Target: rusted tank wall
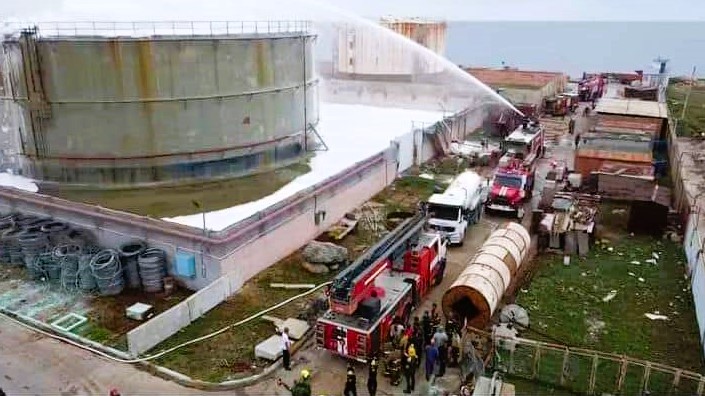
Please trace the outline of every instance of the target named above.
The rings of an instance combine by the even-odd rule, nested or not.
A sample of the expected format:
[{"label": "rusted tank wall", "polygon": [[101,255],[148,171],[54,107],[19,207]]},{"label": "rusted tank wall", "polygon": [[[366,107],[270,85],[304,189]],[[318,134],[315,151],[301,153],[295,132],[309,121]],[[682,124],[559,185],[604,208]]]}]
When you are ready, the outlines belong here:
[{"label": "rusted tank wall", "polygon": [[487,325],[496,309],[517,270],[522,264],[528,253],[531,240],[528,231],[518,223],[507,223],[492,233],[487,240],[469,262],[466,268],[457,279],[445,293],[442,300],[442,307],[446,317],[453,317],[466,325],[481,328]]},{"label": "rusted tank wall", "polygon": [[[337,54],[335,72],[341,74],[393,76],[400,75],[415,75],[439,73],[443,71],[445,66],[440,60],[424,53],[396,35],[385,32],[384,29],[356,25],[340,26],[338,31]],[[432,23],[420,21],[384,21],[380,24],[386,28],[410,39],[440,55],[444,55],[446,44],[446,23]]]},{"label": "rusted tank wall", "polygon": [[[281,33],[207,37],[102,38],[38,38],[35,42],[39,61],[37,66],[51,114],[43,129],[37,130],[25,122],[21,129],[24,154],[33,160],[32,173],[51,180],[57,177],[55,168],[144,168],[222,160],[265,152],[264,157],[225,166],[241,171],[253,166],[266,165],[303,154],[305,111],[308,125],[318,121],[316,80],[313,68],[313,36]],[[4,42],[5,51],[13,61],[8,71],[18,105],[26,115],[29,110],[23,83],[29,74],[22,70],[27,57],[21,53],[19,41]],[[125,181],[148,179],[153,172],[134,171]]]}]

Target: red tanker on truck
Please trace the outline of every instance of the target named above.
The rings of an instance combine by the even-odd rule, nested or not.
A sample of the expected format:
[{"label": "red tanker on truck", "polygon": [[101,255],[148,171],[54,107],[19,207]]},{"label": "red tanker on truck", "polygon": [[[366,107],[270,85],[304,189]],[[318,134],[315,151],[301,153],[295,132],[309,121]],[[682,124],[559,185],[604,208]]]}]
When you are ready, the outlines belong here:
[{"label": "red tanker on truck", "polygon": [[542,126],[535,122],[525,121],[522,126],[507,136],[503,142],[503,147],[506,153],[500,160],[499,165],[491,182],[490,190],[486,204],[486,210],[514,213],[519,219],[524,217],[524,203],[530,198],[534,184],[537,160],[544,155],[545,148],[544,143],[545,135]]},{"label": "red tanker on truck", "polygon": [[330,309],[316,322],[316,341],[318,346],[344,357],[364,362],[378,353],[388,338],[395,318],[406,323],[414,307],[419,305],[420,299],[442,280],[445,270],[447,239],[438,232],[426,230],[427,217],[424,212],[404,222],[376,245],[367,251],[334,279],[328,291]]}]

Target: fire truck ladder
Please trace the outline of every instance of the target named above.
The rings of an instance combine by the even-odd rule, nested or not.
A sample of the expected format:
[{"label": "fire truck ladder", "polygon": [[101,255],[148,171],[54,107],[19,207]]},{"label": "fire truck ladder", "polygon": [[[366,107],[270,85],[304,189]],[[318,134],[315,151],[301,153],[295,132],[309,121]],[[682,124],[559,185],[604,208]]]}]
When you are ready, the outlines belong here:
[{"label": "fire truck ladder", "polygon": [[373,269],[373,264],[384,259],[389,258],[393,261],[400,257],[406,250],[406,245],[401,249],[402,245],[416,237],[425,225],[427,219],[424,214],[419,214],[406,220],[390,233],[376,245],[365,253],[334,279],[330,291],[331,299],[343,303],[349,303],[351,299],[354,286],[360,279]]}]

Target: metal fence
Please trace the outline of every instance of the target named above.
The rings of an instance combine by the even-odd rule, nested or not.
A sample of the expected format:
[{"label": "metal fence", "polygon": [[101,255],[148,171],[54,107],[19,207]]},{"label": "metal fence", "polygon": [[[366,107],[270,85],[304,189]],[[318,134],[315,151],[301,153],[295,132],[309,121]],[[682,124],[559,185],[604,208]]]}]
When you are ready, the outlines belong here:
[{"label": "metal fence", "polygon": [[114,21],[64,22],[54,22],[50,21],[42,22],[10,22],[0,25],[4,30],[9,32],[14,31],[19,32],[23,30],[37,28],[39,37],[107,36],[112,37],[188,36],[215,36],[245,34],[293,34],[308,33],[312,31],[312,21],[290,20],[292,21],[142,21],[120,22]]},{"label": "metal fence", "polygon": [[549,385],[588,395],[612,394],[631,395],[642,395],[645,390],[655,395],[702,395],[705,388],[705,376],[697,373],[661,364],[620,355],[585,349],[576,348],[519,338],[499,341],[508,347],[497,347],[492,363],[494,369],[516,377]]}]

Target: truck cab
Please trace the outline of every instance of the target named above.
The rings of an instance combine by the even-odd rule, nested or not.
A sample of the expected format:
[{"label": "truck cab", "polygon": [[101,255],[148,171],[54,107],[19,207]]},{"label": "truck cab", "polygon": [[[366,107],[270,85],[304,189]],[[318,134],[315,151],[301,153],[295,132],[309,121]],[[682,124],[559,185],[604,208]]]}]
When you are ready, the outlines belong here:
[{"label": "truck cab", "polygon": [[442,194],[434,194],[428,199],[426,208],[429,215],[428,223],[430,228],[448,238],[451,244],[462,245],[465,237],[468,226],[478,223],[481,216],[483,199],[487,195],[485,192],[487,188],[482,179],[476,172],[467,171],[459,175]]},{"label": "truck cab", "polygon": [[544,143],[544,130],[538,123],[525,120],[522,126],[507,136],[503,142],[503,149],[507,152],[500,160],[499,166],[492,181],[488,199],[486,205],[486,209],[507,212],[515,212],[518,218],[523,218],[524,214],[523,204],[530,197],[533,189],[536,166],[539,158],[543,156],[545,148]]},{"label": "truck cab", "polygon": [[523,218],[524,214],[524,210],[523,206],[525,201],[530,195],[533,185],[533,181],[528,173],[520,169],[509,169],[505,168],[497,171],[491,182],[491,187],[489,197],[487,204],[487,209],[504,212],[514,212],[519,219]]}]

